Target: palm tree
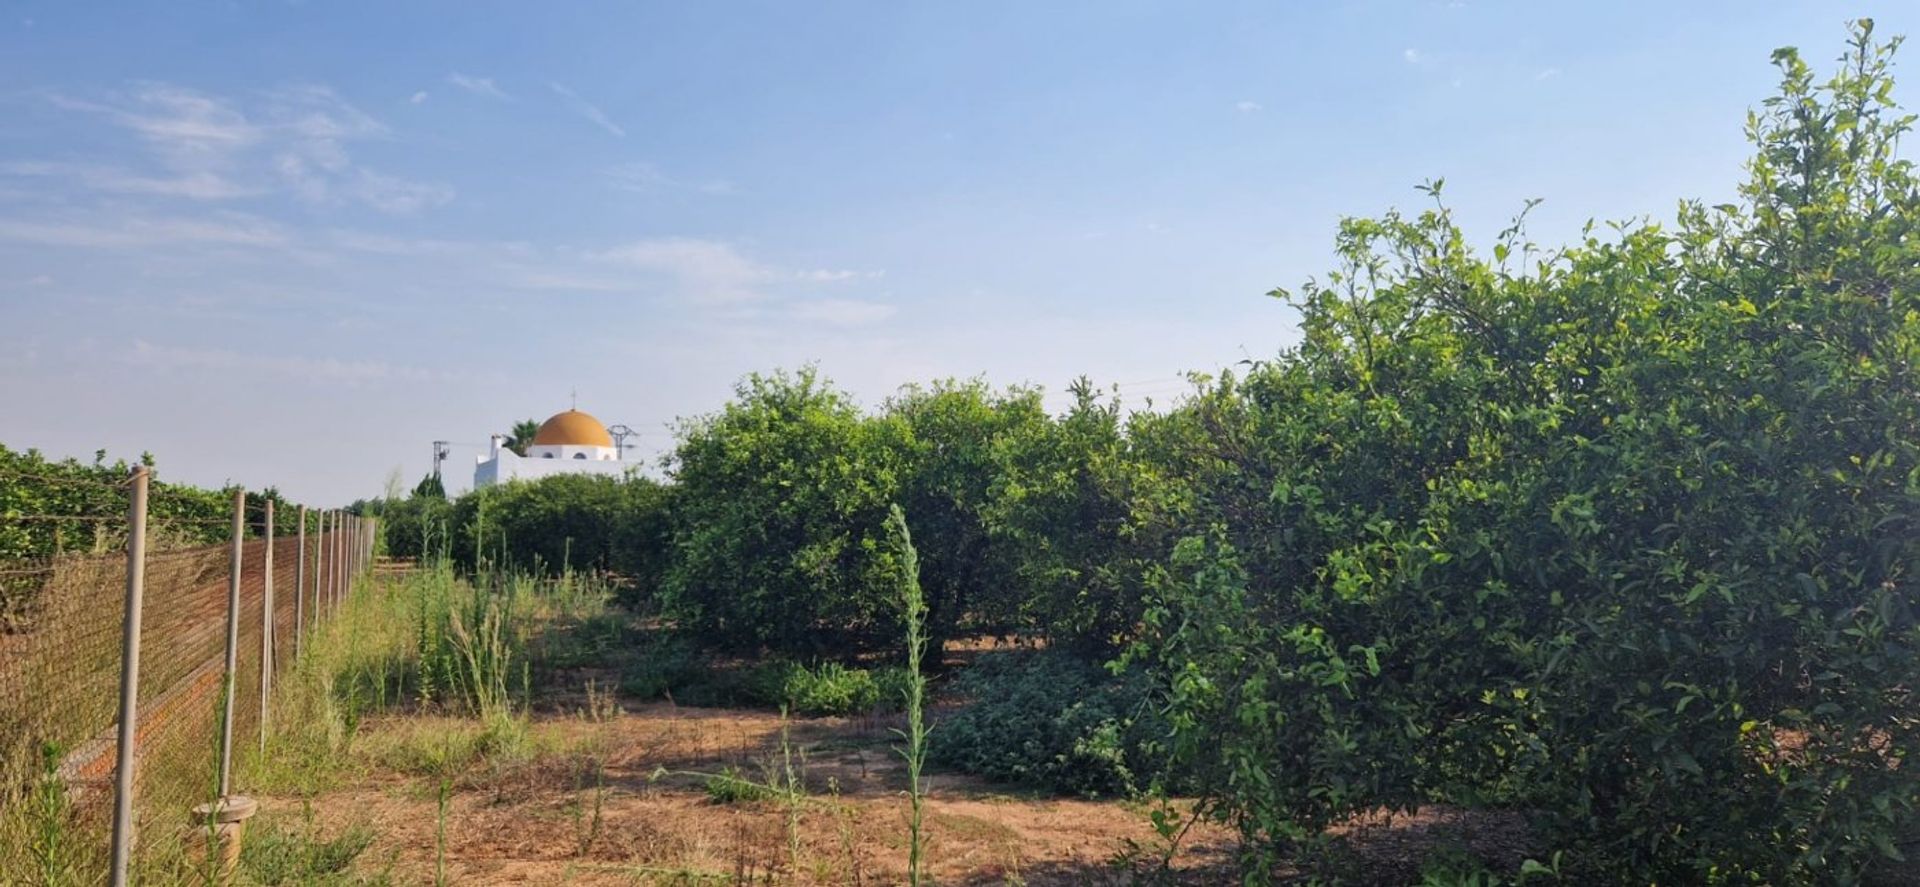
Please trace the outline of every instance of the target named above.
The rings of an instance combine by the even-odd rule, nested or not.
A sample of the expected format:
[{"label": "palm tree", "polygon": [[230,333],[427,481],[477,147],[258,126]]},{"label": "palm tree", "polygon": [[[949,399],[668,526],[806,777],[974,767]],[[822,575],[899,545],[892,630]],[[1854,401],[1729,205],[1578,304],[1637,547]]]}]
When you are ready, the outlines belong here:
[{"label": "palm tree", "polygon": [[524,457],[527,453],[540,426],[534,419],[528,419],[515,424],[507,436],[506,447],[518,455]]}]

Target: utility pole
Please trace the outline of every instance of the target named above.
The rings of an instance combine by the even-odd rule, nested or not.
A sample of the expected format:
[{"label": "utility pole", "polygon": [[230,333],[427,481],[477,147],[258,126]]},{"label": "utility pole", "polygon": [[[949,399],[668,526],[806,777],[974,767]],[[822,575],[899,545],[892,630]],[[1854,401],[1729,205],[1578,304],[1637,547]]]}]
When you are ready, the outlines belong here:
[{"label": "utility pole", "polygon": [[636,438],[640,436],[639,432],[624,424],[615,424],[607,428],[608,433],[614,441],[616,452],[616,458],[625,462],[625,452],[629,449],[635,448],[638,444],[631,444],[627,443],[628,438]]}]

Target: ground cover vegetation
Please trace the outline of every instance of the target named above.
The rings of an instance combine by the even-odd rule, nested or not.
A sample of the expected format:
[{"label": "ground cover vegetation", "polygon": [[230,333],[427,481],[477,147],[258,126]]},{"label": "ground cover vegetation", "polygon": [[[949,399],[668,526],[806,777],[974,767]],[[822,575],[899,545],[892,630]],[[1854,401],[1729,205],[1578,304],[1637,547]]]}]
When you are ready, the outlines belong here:
[{"label": "ground cover vegetation", "polygon": [[[1152,806],[1157,836],[1173,842],[1193,819],[1235,833],[1238,868],[1250,882],[1302,871],[1339,881],[1339,836],[1359,818],[1436,807],[1516,814],[1526,825],[1529,860],[1440,857],[1418,875],[1435,884],[1561,878],[1573,883],[1850,883],[1882,876],[1920,841],[1920,726],[1911,689],[1920,684],[1920,378],[1920,190],[1897,145],[1913,120],[1894,103],[1889,42],[1861,22],[1830,78],[1780,50],[1781,86],[1747,120],[1755,152],[1732,202],[1683,202],[1674,221],[1591,225],[1577,243],[1546,249],[1528,240],[1523,216],[1476,253],[1431,182],[1428,208],[1342,223],[1333,272],[1277,296],[1298,312],[1304,338],[1285,353],[1206,377],[1170,408],[1130,408],[1082,380],[1064,414],[1048,414],[1037,391],[956,380],[913,387],[868,411],[809,368],[747,377],[721,411],[683,423],[663,481],[573,477],[490,489],[449,502],[431,493],[381,503],[391,551],[448,555],[466,570],[604,571],[650,636],[617,660],[620,685],[638,696],[783,705],[795,713],[855,712],[897,693],[910,611],[935,651],[1001,636],[1044,650],[987,656],[971,671],[931,655],[928,670],[951,705],[930,737],[931,763],[1071,792],[1185,799]],[[905,555],[887,526],[896,504],[911,524],[923,611],[900,606]],[[764,781],[728,772],[711,789],[732,798],[782,797]],[[465,681],[456,658],[433,685]]]}]

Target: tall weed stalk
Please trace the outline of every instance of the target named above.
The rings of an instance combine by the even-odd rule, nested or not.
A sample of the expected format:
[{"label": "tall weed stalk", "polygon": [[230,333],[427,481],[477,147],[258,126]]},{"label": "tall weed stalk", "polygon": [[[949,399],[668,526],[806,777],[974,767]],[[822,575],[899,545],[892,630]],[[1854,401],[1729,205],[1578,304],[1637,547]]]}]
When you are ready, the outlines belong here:
[{"label": "tall weed stalk", "polygon": [[910,800],[908,877],[910,885],[922,884],[924,787],[921,776],[926,758],[928,728],[924,716],[926,681],[922,666],[928,639],[926,624],[927,607],[918,579],[917,553],[902,509],[896,504],[891,507],[886,527],[897,548],[902,570],[902,602],[906,627],[907,669],[904,692],[904,706],[908,724],[907,729],[894,731],[907,743],[901,752],[907,764]]}]

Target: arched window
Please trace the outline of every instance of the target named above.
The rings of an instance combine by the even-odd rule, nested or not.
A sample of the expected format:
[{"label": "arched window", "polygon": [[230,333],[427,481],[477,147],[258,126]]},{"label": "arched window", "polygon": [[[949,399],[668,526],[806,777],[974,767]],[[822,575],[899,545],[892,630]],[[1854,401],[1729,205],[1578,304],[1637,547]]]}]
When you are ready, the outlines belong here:
[{"label": "arched window", "polygon": [[583,460],[587,458],[586,454],[582,452],[574,454],[572,458],[577,459],[581,459]]},{"label": "arched window", "polygon": [[550,452],[542,454],[542,458],[550,459],[554,458],[553,453]]}]

